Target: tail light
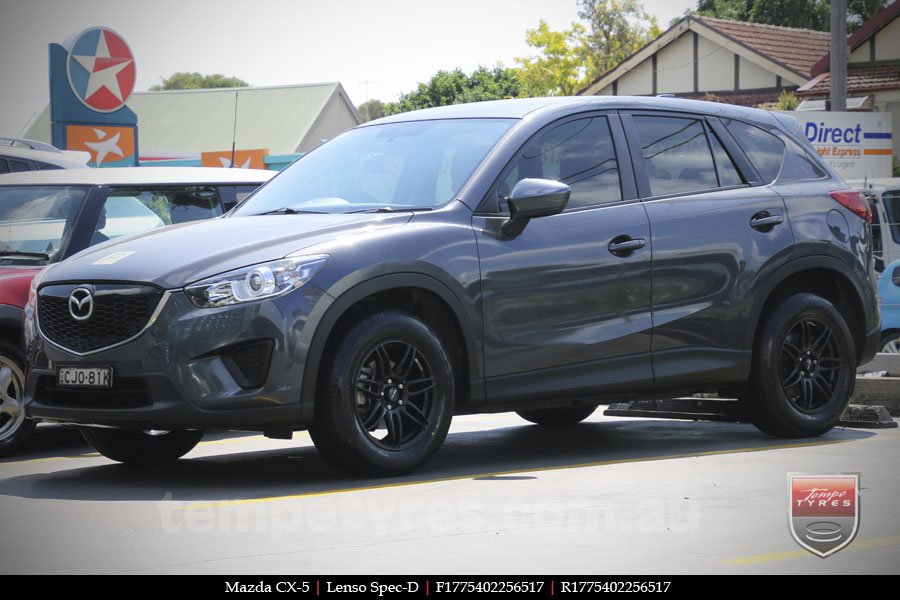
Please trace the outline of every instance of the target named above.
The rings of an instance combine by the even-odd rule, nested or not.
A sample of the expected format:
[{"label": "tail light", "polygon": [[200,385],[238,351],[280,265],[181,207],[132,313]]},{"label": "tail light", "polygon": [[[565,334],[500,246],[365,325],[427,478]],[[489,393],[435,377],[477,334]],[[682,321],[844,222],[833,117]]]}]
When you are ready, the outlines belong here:
[{"label": "tail light", "polygon": [[830,196],[837,202],[845,207],[863,219],[870,224],[872,220],[872,215],[869,206],[861,192],[854,190],[846,189],[848,190],[839,190],[830,192]]}]

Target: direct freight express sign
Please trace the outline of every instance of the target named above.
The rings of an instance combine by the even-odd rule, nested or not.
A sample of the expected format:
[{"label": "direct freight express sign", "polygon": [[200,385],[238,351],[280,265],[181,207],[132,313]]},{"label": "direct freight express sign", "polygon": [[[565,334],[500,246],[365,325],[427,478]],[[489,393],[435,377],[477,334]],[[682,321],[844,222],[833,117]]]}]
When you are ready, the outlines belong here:
[{"label": "direct freight express sign", "polygon": [[800,121],[800,129],[822,158],[845,179],[856,179],[884,177],[891,177],[893,148],[891,115],[886,113],[830,112],[795,112],[789,113]]}]

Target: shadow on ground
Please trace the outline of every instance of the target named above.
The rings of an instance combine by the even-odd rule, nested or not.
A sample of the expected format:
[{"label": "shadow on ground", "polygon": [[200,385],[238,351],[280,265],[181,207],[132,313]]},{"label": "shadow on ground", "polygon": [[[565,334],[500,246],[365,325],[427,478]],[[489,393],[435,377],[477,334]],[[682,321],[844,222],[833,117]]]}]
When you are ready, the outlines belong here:
[{"label": "shadow on ground", "polygon": [[750,461],[753,451],[793,444],[836,444],[868,438],[875,434],[858,430],[836,429],[825,436],[809,440],[778,440],[765,436],[752,427],[744,424],[647,420],[606,420],[562,428],[549,428],[527,425],[452,433],[435,459],[414,475],[387,480],[363,480],[347,478],[330,467],[309,443],[293,448],[233,453],[184,459],[167,467],[132,468],[114,463],[17,476],[0,481],[0,495],[29,498],[107,501],[145,501],[150,500],[205,501],[237,500],[289,495],[301,495],[393,484],[425,482],[449,478],[472,478],[489,485],[499,485],[504,481],[540,477],[540,470],[576,467],[591,463],[660,460],[713,453],[742,453]]}]

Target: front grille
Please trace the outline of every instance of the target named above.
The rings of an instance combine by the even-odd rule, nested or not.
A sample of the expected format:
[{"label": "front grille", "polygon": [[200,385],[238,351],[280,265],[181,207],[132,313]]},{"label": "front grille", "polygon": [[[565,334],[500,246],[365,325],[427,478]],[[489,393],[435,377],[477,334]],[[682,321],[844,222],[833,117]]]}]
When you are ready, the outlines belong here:
[{"label": "front grille", "polygon": [[263,339],[234,345],[220,352],[224,363],[232,376],[239,385],[246,389],[260,387],[265,383],[271,361],[273,346],[273,339]]},{"label": "front grille", "polygon": [[[89,352],[109,347],[135,336],[145,327],[161,299],[163,291],[153,286],[124,284],[104,284],[84,285],[64,284],[47,286],[39,290],[38,319],[41,330],[49,340],[62,347],[81,353]],[[75,319],[70,312],[69,295],[75,288],[86,288],[93,293],[93,311],[89,318],[81,321]]]},{"label": "front grille", "polygon": [[134,408],[149,406],[152,402],[150,390],[145,379],[138,377],[118,377],[114,375],[112,388],[70,388],[58,386],[54,376],[42,376],[38,378],[35,390],[35,399],[39,402],[49,406],[91,408],[104,408],[115,409]]}]

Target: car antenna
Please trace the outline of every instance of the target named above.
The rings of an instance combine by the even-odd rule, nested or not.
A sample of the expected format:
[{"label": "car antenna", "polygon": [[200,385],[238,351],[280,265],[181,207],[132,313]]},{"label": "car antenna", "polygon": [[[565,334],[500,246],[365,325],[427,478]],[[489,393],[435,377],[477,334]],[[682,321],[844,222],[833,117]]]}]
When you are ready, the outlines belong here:
[{"label": "car antenna", "polygon": [[238,91],[236,88],[235,93],[235,103],[234,107],[233,128],[233,137],[232,142],[231,161],[230,168],[235,168],[235,154],[236,132],[237,113],[238,103]]}]

